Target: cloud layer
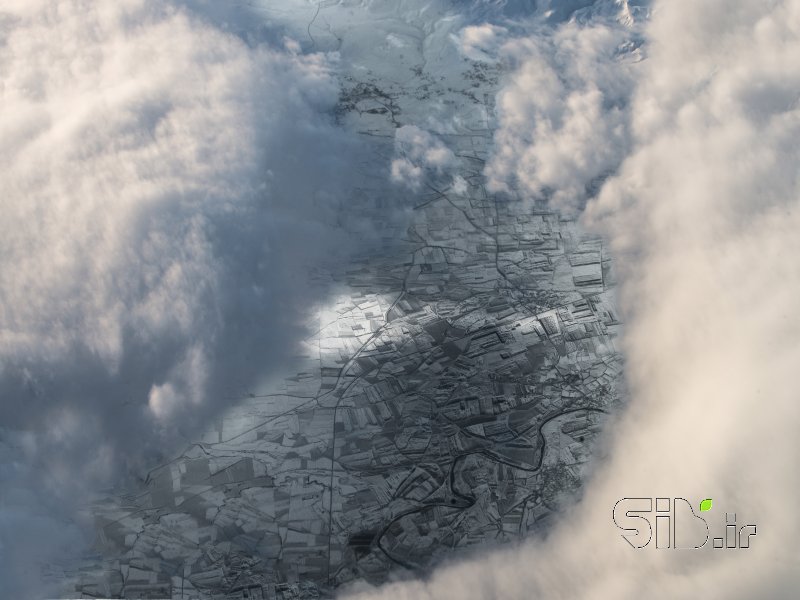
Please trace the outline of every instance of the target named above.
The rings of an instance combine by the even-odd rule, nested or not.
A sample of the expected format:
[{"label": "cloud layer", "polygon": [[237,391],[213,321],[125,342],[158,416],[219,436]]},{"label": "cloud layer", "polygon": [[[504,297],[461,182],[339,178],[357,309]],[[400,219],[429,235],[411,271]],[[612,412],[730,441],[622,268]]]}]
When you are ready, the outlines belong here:
[{"label": "cloud layer", "polygon": [[584,26],[572,20],[549,35],[545,32],[531,37],[510,39],[498,51],[516,72],[497,97],[497,110],[500,127],[495,136],[496,150],[486,170],[490,191],[509,192],[514,189],[526,196],[547,197],[553,207],[572,215],[580,211],[604,177],[614,172],[630,147],[627,104],[632,92],[635,63],[639,53],[629,51],[636,37],[636,31],[616,23]]},{"label": "cloud layer", "polygon": [[[27,595],[30,581],[9,557],[31,558],[47,546],[28,525],[67,517],[87,491],[169,451],[288,354],[299,332],[303,310],[316,298],[302,275],[304,265],[347,249],[346,236],[333,228],[352,184],[357,147],[329,118],[340,91],[331,70],[335,56],[298,54],[298,45],[288,40],[284,48],[250,43],[213,27],[188,10],[149,0],[96,3],[80,1],[25,0],[5,3],[0,11],[0,113],[0,156],[3,162],[0,232],[0,398],[0,452],[4,466],[0,475],[0,575],[5,593]],[[51,511],[50,494],[64,511]]]},{"label": "cloud layer", "polygon": [[[657,3],[647,31],[648,58],[629,73],[589,73],[576,88],[547,74],[579,72],[587,53],[602,54],[610,45],[585,46],[585,52],[558,54],[570,64],[554,71],[543,68],[538,54],[522,65],[500,97],[501,107],[521,106],[518,117],[505,120],[491,176],[520,181],[533,193],[547,185],[571,199],[577,191],[569,174],[582,186],[593,169],[559,160],[601,151],[605,139],[620,149],[595,172],[620,164],[587,208],[584,221],[607,234],[617,254],[622,303],[627,317],[625,348],[632,404],[609,433],[608,459],[601,463],[580,504],[565,516],[547,539],[533,539],[525,546],[443,569],[426,579],[353,594],[357,598],[697,598],[793,598],[800,580],[800,558],[795,549],[800,527],[795,508],[800,492],[798,471],[800,412],[795,383],[800,356],[800,319],[796,311],[800,280],[795,258],[800,250],[800,179],[800,77],[795,62],[800,53],[800,1],[791,0],[758,3],[745,0],[673,0]],[[616,500],[625,497],[679,496],[696,503],[709,496],[715,500],[708,518],[712,536],[724,533],[725,512],[736,513],[738,524],[756,523],[758,533],[748,550],[634,550],[623,541],[610,516]],[[633,79],[629,102],[620,105],[617,125],[624,130],[620,139],[607,129],[609,112],[598,114],[590,83],[599,78],[605,83]],[[546,106],[558,107],[559,113],[586,125],[575,133],[539,125],[527,142],[509,129],[514,123],[540,122]],[[578,145],[568,153],[552,152],[529,173],[524,157],[567,142]],[[609,40],[613,33],[595,29],[569,31],[569,26],[555,37],[588,36],[587,40]],[[543,175],[547,161],[564,166],[563,177]]]}]

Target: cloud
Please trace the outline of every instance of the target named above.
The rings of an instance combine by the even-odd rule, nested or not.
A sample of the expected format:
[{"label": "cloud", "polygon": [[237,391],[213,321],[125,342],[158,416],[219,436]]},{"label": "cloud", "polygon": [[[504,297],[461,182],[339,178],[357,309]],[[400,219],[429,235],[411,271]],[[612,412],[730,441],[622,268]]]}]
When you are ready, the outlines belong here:
[{"label": "cloud", "polygon": [[457,162],[455,155],[443,142],[431,133],[413,125],[404,125],[395,131],[395,154],[400,156],[391,162],[391,180],[409,187],[414,190],[419,189],[424,179],[428,177],[434,180],[446,174],[448,170],[456,166]]},{"label": "cloud", "polygon": [[[71,512],[76,508],[68,496],[64,498],[57,487],[52,487],[41,479],[36,471],[30,468],[38,450],[36,437],[30,433],[22,434],[0,429],[0,528],[0,558],[2,562],[0,573],[3,583],[2,598],[20,598],[42,593],[40,563],[46,557],[66,556],[87,542],[85,535],[86,528],[81,526],[73,520]],[[88,467],[103,466],[95,464]]]},{"label": "cloud", "polygon": [[[218,29],[188,9],[149,0],[91,3],[81,1],[15,0],[0,8],[0,112],[0,156],[3,162],[0,234],[0,422],[5,428],[0,439],[5,469],[0,476],[0,581],[19,596],[37,593],[11,556],[46,558],[48,545],[41,535],[51,521],[66,521],[90,491],[174,449],[235,397],[244,393],[284,357],[302,331],[302,316],[317,294],[302,275],[305,265],[341,256],[353,246],[343,231],[334,227],[346,206],[361,148],[328,117],[338,99],[334,55],[299,54],[297,44],[288,39],[284,47],[254,43]],[[68,524],[58,531],[71,540],[77,527]]]},{"label": "cloud", "polygon": [[497,62],[496,54],[500,47],[507,37],[509,31],[504,27],[488,23],[464,27],[457,36],[453,36],[461,54],[471,60],[492,63]]},{"label": "cloud", "polygon": [[[796,174],[800,153],[800,78],[795,61],[800,52],[800,1],[778,0],[766,4],[740,0],[672,0],[656,3],[647,32],[648,58],[637,66],[630,101],[624,109],[628,143],[614,161],[620,165],[585,210],[584,221],[607,235],[616,253],[622,302],[627,318],[624,346],[631,404],[609,432],[607,459],[601,461],[579,504],[566,513],[547,538],[534,539],[520,547],[444,568],[427,579],[356,591],[353,598],[671,598],[793,598],[800,580],[800,560],[794,548],[800,535],[800,520],[795,509],[800,492],[797,463],[800,410],[796,392],[800,319],[796,310],[800,279],[795,257],[800,251],[800,180]],[[680,496],[697,503],[706,496],[715,500],[707,519],[714,535],[724,530],[725,512],[736,513],[738,523],[756,523],[758,532],[749,549],[684,551],[629,548],[610,518],[615,501],[623,497]],[[536,148],[561,135],[558,129],[543,132],[529,142]],[[568,100],[573,92],[568,85],[549,88]],[[522,163],[512,162],[508,171],[523,179]],[[526,89],[513,81],[501,98],[517,90]]]},{"label": "cloud", "polygon": [[520,191],[523,195],[549,199],[552,205],[568,215],[579,212],[604,177],[615,171],[630,146],[627,122],[629,115],[627,103],[632,91],[636,54],[628,51],[636,35],[635,31],[615,23],[584,26],[572,21],[550,34],[545,32],[529,37],[512,39],[502,46],[499,52],[515,71],[496,99],[499,127],[495,135],[495,152],[486,169],[489,189],[496,192]]}]

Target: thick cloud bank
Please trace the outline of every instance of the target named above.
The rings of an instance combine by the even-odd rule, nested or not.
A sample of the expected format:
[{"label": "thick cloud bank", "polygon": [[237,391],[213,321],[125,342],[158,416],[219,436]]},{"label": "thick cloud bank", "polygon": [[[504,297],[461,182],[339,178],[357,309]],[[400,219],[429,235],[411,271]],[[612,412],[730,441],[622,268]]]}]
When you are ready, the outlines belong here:
[{"label": "thick cloud bank", "polygon": [[[792,598],[800,584],[800,519],[795,508],[800,494],[800,474],[798,470],[800,417],[796,380],[800,356],[800,320],[798,316],[800,231],[800,70],[800,1],[667,0],[656,4],[646,35],[648,58],[636,65],[632,98],[618,120],[630,142],[620,166],[587,207],[586,221],[607,233],[617,253],[623,303],[627,314],[626,351],[631,405],[610,434],[608,461],[600,467],[579,505],[565,516],[547,539],[439,571],[427,580],[396,584],[355,594],[359,598],[425,599],[632,598]],[[682,550],[629,547],[612,521],[612,507],[622,497],[686,497],[697,511],[700,499],[714,498],[713,508],[706,516],[712,536],[725,535],[725,512],[736,513],[738,525],[756,524],[757,533],[748,549],[718,549]],[[538,129],[527,147],[511,131],[500,132],[494,174],[502,167],[519,180],[533,176],[533,190],[544,184],[563,191],[559,178],[524,172],[525,155],[562,142],[559,130]],[[594,120],[596,102],[574,109],[587,119],[588,135],[566,136],[580,145],[572,156],[586,156],[609,134],[602,119]],[[524,65],[500,97],[507,106],[517,101],[535,121],[543,109],[524,92],[529,71]],[[538,93],[559,93],[569,107],[572,95],[562,82],[542,82]]]},{"label": "thick cloud bank", "polygon": [[[0,537],[0,596],[28,595],[30,579],[19,565],[57,543],[60,535],[47,519],[60,518],[46,498],[61,506],[96,485],[173,447],[267,370],[279,356],[290,354],[304,306],[313,300],[298,268],[341,247],[343,237],[329,230],[352,179],[347,167],[354,145],[326,117],[338,99],[338,86],[330,71],[332,56],[299,54],[296,42],[278,48],[249,44],[167,3],[143,0],[109,2],[13,0],[0,7],[0,155],[3,165],[0,190],[0,389]],[[51,529],[50,543],[37,538]]]},{"label": "thick cloud bank", "polygon": [[513,188],[526,195],[547,196],[552,206],[567,214],[576,214],[604,177],[615,171],[630,147],[627,104],[632,91],[634,66],[639,52],[630,52],[636,32],[620,24],[583,26],[574,21],[561,27],[551,35],[540,35],[507,41],[499,49],[500,55],[515,68],[515,74],[497,97],[497,110],[501,126],[495,137],[497,149],[486,170],[490,190],[508,192]]}]

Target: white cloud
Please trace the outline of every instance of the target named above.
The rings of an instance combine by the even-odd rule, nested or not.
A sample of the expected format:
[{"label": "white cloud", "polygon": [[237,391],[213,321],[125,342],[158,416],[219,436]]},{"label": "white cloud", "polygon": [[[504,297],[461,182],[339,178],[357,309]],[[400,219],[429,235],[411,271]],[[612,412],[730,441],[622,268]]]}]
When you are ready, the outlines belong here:
[{"label": "white cloud", "polygon": [[38,12],[26,1],[28,16],[7,26],[7,37],[0,56],[4,73],[2,146],[7,184],[1,242],[3,310],[0,354],[19,360],[59,359],[80,343],[111,369],[119,367],[128,327],[147,340],[162,335],[195,335],[198,327],[212,329],[220,323],[213,297],[220,292],[220,266],[211,230],[215,220],[244,219],[264,201],[272,201],[264,167],[270,157],[258,138],[283,135],[281,120],[287,114],[314,122],[313,105],[333,103],[337,91],[320,57],[303,58],[247,48],[237,39],[193,22],[184,14],[146,2],[125,2],[97,10],[75,3],[41,3]]},{"label": "white cloud", "polygon": [[[287,39],[281,49],[249,43],[172,4],[146,0],[95,3],[78,0],[13,0],[0,7],[0,156],[3,162],[0,238],[0,417],[8,438],[28,434],[35,450],[26,453],[9,444],[2,455],[16,457],[20,469],[0,474],[0,486],[34,498],[55,493],[66,516],[88,489],[167,451],[268,369],[294,343],[303,307],[316,300],[297,273],[309,260],[336,255],[348,237],[329,228],[353,184],[354,142],[327,117],[338,100],[338,86],[331,72],[335,56],[299,54],[299,46]],[[16,545],[9,542],[45,513],[55,517],[46,501],[15,503],[0,494],[0,580],[21,597],[29,595],[36,578],[14,575],[16,567],[5,559]],[[31,540],[31,551],[46,552],[46,544]]]},{"label": "white cloud", "polygon": [[400,156],[392,161],[391,168],[391,181],[405,185],[415,190],[419,188],[426,176],[433,178],[444,174],[457,164],[456,158],[452,151],[438,138],[429,132],[412,125],[406,125],[397,129],[395,133],[395,154]]},{"label": "white cloud", "polygon": [[455,38],[455,40],[462,55],[471,60],[492,63],[497,62],[497,52],[508,36],[508,30],[503,27],[488,23],[464,27]]},{"label": "white cloud", "polygon": [[[607,233],[617,254],[622,299],[628,322],[624,341],[632,403],[610,433],[607,461],[601,463],[581,502],[565,515],[546,539],[532,539],[527,545],[443,569],[424,581],[400,583],[354,595],[359,598],[670,598],[794,598],[800,579],[800,560],[794,548],[800,535],[800,520],[795,509],[800,492],[797,464],[800,411],[796,390],[800,320],[796,310],[800,279],[795,257],[800,253],[800,178],[800,72],[795,68],[800,51],[800,1],[780,0],[766,4],[741,0],[669,0],[656,5],[648,32],[649,58],[638,66],[633,98],[626,111],[631,126],[622,165],[587,208],[586,222]],[[681,496],[696,502],[708,496],[715,500],[707,521],[719,536],[727,512],[736,512],[738,524],[755,523],[758,531],[750,549],[684,551],[629,548],[610,518],[615,501],[626,496]],[[561,131],[553,128],[528,141],[535,148],[551,142],[558,145]],[[544,88],[569,104],[573,88],[548,82],[546,69]],[[527,88],[514,81],[501,98]],[[516,162],[509,167],[520,179],[526,163]],[[562,181],[555,176],[549,182],[558,193]],[[542,186],[545,178],[538,174],[532,184]]]},{"label": "white cloud", "polygon": [[490,190],[507,192],[517,188],[526,196],[549,197],[553,205],[566,213],[574,213],[581,209],[600,179],[614,171],[629,147],[627,102],[633,86],[633,55],[623,52],[633,33],[625,27],[604,25],[583,26],[571,21],[553,33],[509,40],[500,52],[515,70],[497,98],[499,128],[495,135],[496,150],[486,169]]}]

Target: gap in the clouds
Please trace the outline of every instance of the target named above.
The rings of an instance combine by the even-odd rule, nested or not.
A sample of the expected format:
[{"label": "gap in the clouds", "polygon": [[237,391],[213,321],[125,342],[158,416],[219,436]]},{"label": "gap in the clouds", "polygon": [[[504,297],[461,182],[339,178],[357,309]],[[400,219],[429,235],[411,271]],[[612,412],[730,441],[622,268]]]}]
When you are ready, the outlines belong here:
[{"label": "gap in the clouds", "polygon": [[[67,580],[91,593],[211,593],[241,577],[257,585],[292,585],[325,591],[360,576],[377,583],[402,562],[418,510],[397,519],[381,511],[386,496],[408,511],[424,499],[451,528],[478,479],[512,481],[486,494],[497,507],[529,488],[548,488],[548,506],[516,508],[520,522],[543,528],[563,486],[575,493],[589,456],[582,448],[601,428],[586,415],[619,402],[617,329],[607,252],[575,223],[538,204],[513,203],[484,187],[497,115],[493,100],[501,75],[500,65],[470,60],[460,31],[480,15],[494,14],[504,26],[474,36],[487,57],[505,40],[514,6],[473,3],[462,16],[448,2],[387,4],[343,5],[310,2],[228,7],[186,1],[201,17],[140,30],[126,52],[175,44],[166,55],[145,56],[135,79],[147,97],[165,94],[179,110],[147,129],[159,143],[127,156],[124,169],[102,155],[103,123],[112,129],[131,106],[109,94],[111,108],[86,128],[101,149],[90,169],[108,179],[74,179],[80,138],[54,136],[43,140],[68,152],[53,154],[53,180],[44,188],[22,167],[18,179],[47,200],[73,187],[87,192],[73,203],[75,228],[36,231],[75,263],[88,262],[86,285],[80,293],[45,268],[47,255],[23,267],[41,271],[22,282],[34,288],[35,307],[17,303],[14,326],[30,335],[3,385],[30,409],[8,417],[15,426],[38,425],[41,439],[28,466],[46,465],[81,495],[119,477],[123,464],[141,479],[124,485],[95,507],[97,555],[66,569]],[[497,409],[568,427],[551,431],[558,447],[575,445],[575,469],[541,470],[547,446],[540,431],[480,420]],[[535,378],[539,371],[568,390],[563,403],[587,412],[579,418],[548,404],[539,414],[507,405],[550,396]],[[388,459],[398,458],[394,482],[373,484],[375,466],[364,464],[372,442]],[[613,112],[620,104],[595,101],[583,72],[565,82],[578,103]],[[573,393],[585,368],[608,370],[603,394]],[[322,334],[307,312],[340,307],[339,322]],[[115,204],[91,205],[113,188],[135,217],[116,221]],[[579,196],[610,168],[614,157],[581,173]],[[569,160],[562,146],[551,164],[556,171],[533,196],[545,196]],[[448,375],[475,378],[472,391],[432,388]],[[449,452],[466,452],[448,470],[416,462]],[[107,89],[129,90],[124,52],[120,74],[109,68]],[[91,59],[113,39],[113,14],[93,43]],[[488,537],[484,524],[469,524],[466,546]],[[446,560],[446,552],[433,548],[414,567]],[[56,327],[49,341],[35,319],[44,313]],[[451,547],[423,524],[423,543]],[[187,90],[175,86],[185,73],[169,65],[174,56],[185,62]],[[501,526],[498,540],[514,539],[524,527]],[[46,38],[52,22],[32,24],[33,39]],[[176,182],[179,198],[147,194]],[[448,413],[429,436],[431,410]],[[531,379],[520,392],[511,383],[521,372]],[[188,450],[162,467],[152,467],[188,444]],[[390,165],[402,159],[404,167],[392,183]],[[540,49],[519,45],[521,62]],[[519,197],[520,182],[509,182],[509,196]],[[32,480],[10,478],[14,485],[42,485]],[[17,36],[21,70],[27,50]],[[547,69],[559,70],[559,61],[543,57]],[[124,179],[127,168],[148,181]],[[24,97],[19,110],[37,116]],[[499,452],[469,445],[506,445]],[[58,59],[65,50],[44,44]],[[44,346],[56,359],[36,355]],[[141,197],[151,204],[137,215]],[[371,507],[366,514],[344,510]]]}]

